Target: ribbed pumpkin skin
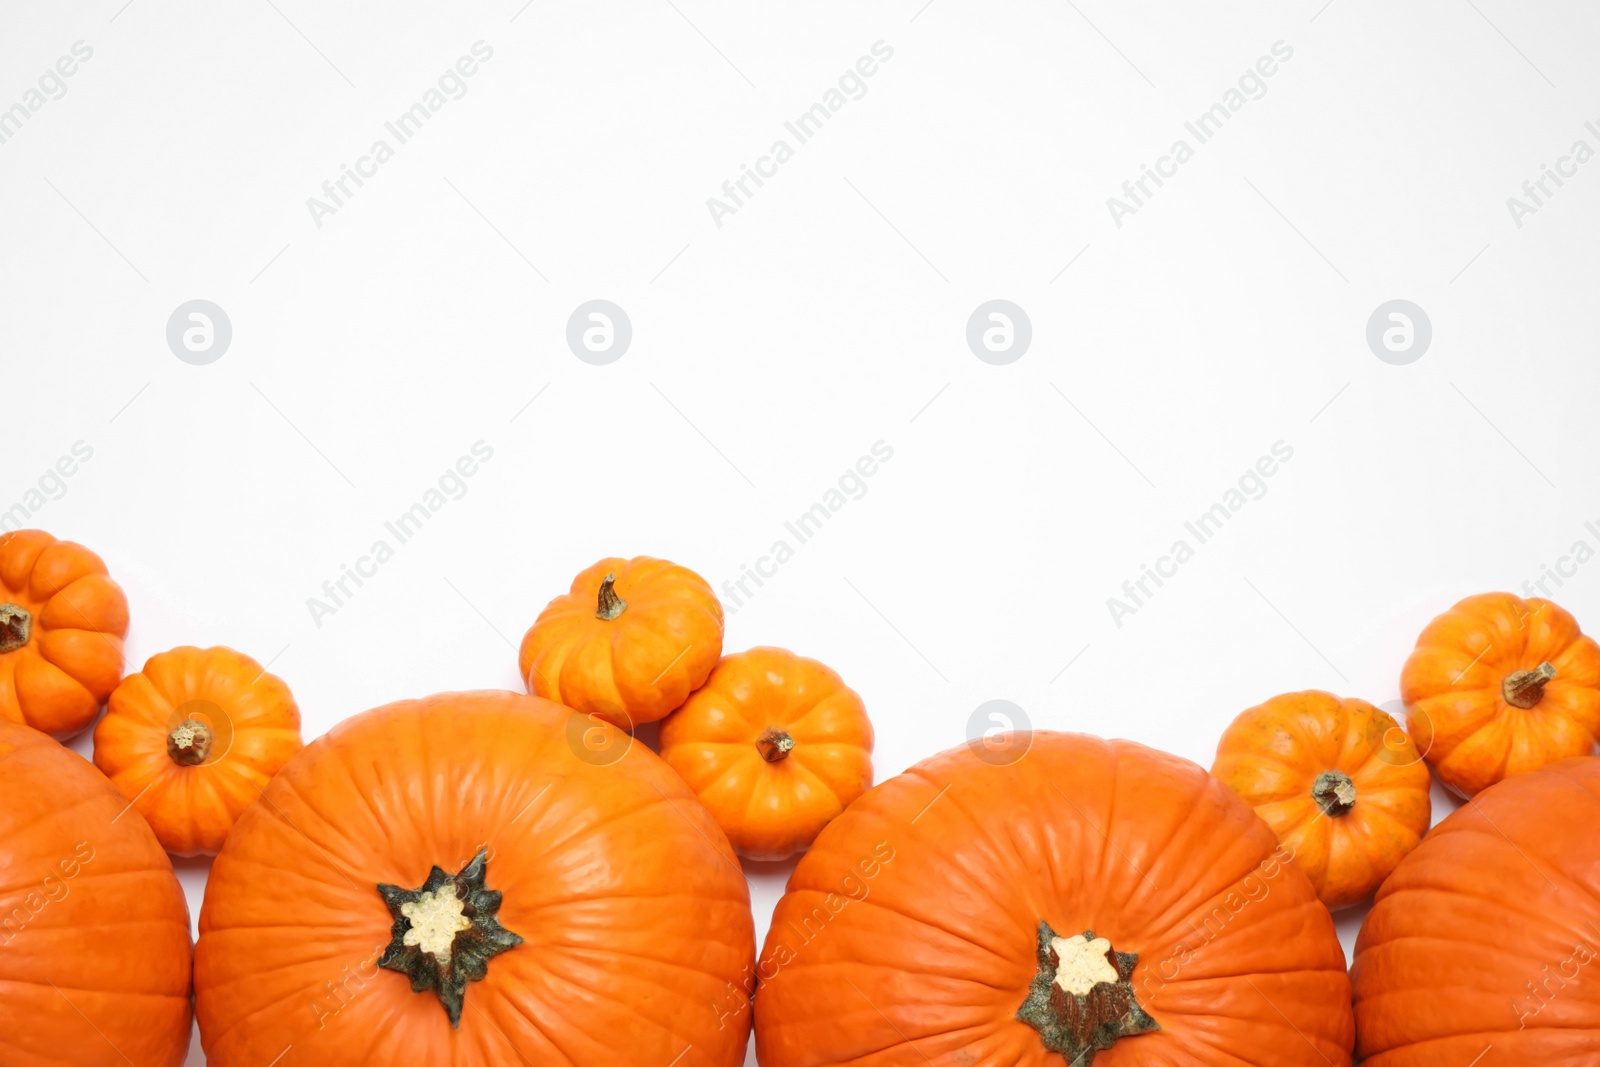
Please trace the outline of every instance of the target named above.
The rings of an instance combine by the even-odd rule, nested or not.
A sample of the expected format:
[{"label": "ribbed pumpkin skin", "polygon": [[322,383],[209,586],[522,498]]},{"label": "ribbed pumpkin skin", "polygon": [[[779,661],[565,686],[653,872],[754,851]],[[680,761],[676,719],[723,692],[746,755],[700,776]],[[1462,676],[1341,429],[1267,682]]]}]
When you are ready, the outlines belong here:
[{"label": "ribbed pumpkin skin", "polygon": [[31,636],[26,645],[0,655],[0,718],[23,723],[63,740],[88,727],[121,678],[124,659],[123,641],[130,621],[124,592],[108,575],[104,562],[91,550],[35,529],[0,534],[0,603],[22,608],[31,618]]},{"label": "ribbed pumpkin skin", "polygon": [[[641,744],[607,766],[580,760],[582,731],[615,730],[580,715],[569,745],[570,710],[541,699],[507,692],[476,692],[400,702],[350,718],[294,756],[237,824],[211,871],[196,957],[197,1012],[210,1067],[406,1067],[486,1067],[526,1063],[664,1066],[733,1067],[743,1061],[750,1013],[722,1014],[732,990],[744,990],[755,949],[747,886],[723,834],[677,776]],[[391,938],[392,920],[376,885],[420,886],[434,864],[454,873],[487,846],[487,888],[504,893],[498,920],[526,942],[489,960],[486,979],[469,984],[458,1031],[433,993],[414,993],[406,976],[372,965]]]},{"label": "ribbed pumpkin skin", "polygon": [[[1567,758],[1591,754],[1600,733],[1600,645],[1582,633],[1574,617],[1554,603],[1538,598],[1523,599],[1504,592],[1467,597],[1428,624],[1403,668],[1400,693],[1408,708],[1408,729],[1443,784],[1466,798],[1501,780]],[[1536,669],[1547,661],[1557,670],[1535,707],[1523,709],[1505,702],[1502,683],[1514,671]]]},{"label": "ribbed pumpkin skin", "polygon": [[[1273,829],[1330,910],[1350,906],[1368,898],[1427,831],[1431,820],[1430,771],[1407,734],[1386,713],[1366,702],[1318,691],[1281,694],[1240,714],[1223,734],[1211,772],[1237,792]],[[1326,814],[1312,795],[1319,773],[1340,771],[1349,777],[1356,791],[1355,807],[1341,815]]]},{"label": "ribbed pumpkin skin", "polygon": [[1344,958],[1329,915],[1298,868],[1276,858],[1274,834],[1239,798],[1193,763],[1137,745],[1072,734],[1036,733],[1026,754],[1011,766],[993,766],[964,747],[944,752],[870,791],[825,829],[792,876],[757,965],[756,1033],[762,1067],[925,1067],[929,1062],[977,1067],[1063,1067],[1063,1056],[1046,1050],[1035,1030],[1015,1018],[1036,972],[1036,930],[1041,919],[1063,936],[1092,930],[1119,951],[1140,954],[1132,979],[1142,1004],[1163,1029],[1123,1039],[1094,1057],[1094,1067],[1240,1067],[1343,1067],[1350,1064],[1353,1030]]},{"label": "ribbed pumpkin skin", "polygon": [[[111,695],[107,712],[94,731],[94,762],[139,809],[167,851],[178,856],[216,855],[240,814],[253,803],[273,774],[302,747],[299,711],[286,684],[248,656],[226,648],[201,649],[185,646],[152,656],[141,671],[126,678]],[[170,731],[191,713],[203,715],[216,734],[216,745],[207,761],[197,766],[182,766],[170,757],[167,741]]]},{"label": "ribbed pumpkin skin", "polygon": [[[551,600],[525,635],[519,648],[519,668],[530,693],[604,719],[626,730],[664,718],[705,681],[721,655],[724,621],[721,604],[707,582],[692,570],[664,560],[643,557],[602,559],[575,577],[568,593]],[[597,619],[597,601],[606,576],[614,576],[614,592],[628,605],[614,619]]]},{"label": "ribbed pumpkin skin", "polygon": [[1436,1067],[1441,1064],[1531,1064],[1541,1067],[1591,1067],[1600,1061],[1600,836],[1600,759],[1584,756],[1511,778],[1489,788],[1437,826],[1386,881],[1358,936],[1352,973],[1361,1057],[1366,1067]]},{"label": "ribbed pumpkin skin", "polygon": [[[761,647],[724,657],[705,684],[660,726],[661,756],[687,781],[720,824],[739,854],[757,860],[782,860],[806,849],[823,827],[871,785],[874,733],[861,699],[834,670],[819,662],[779,648]],[[796,745],[782,760],[767,762],[756,743],[767,729],[781,729]]]},{"label": "ribbed pumpkin skin", "polygon": [[176,1067],[185,1061],[191,1034],[190,982],[191,962],[190,920],[186,902],[169,860],[142,819],[112,785],[81,757],[30,728],[0,720],[0,1019],[0,1064],[12,1067]]}]

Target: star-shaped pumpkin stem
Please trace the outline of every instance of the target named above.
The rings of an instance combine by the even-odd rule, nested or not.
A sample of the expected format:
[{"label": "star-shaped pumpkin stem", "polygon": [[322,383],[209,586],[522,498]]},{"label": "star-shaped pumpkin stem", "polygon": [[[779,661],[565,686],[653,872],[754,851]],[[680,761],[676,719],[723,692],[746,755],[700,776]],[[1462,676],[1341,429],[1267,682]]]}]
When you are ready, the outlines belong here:
[{"label": "star-shaped pumpkin stem", "polygon": [[376,886],[393,916],[392,941],[378,961],[378,966],[409,976],[413,992],[433,991],[441,1001],[453,1027],[459,1027],[467,983],[485,978],[489,959],[523,943],[523,938],[501,926],[496,916],[503,900],[501,892],[485,889],[487,850],[482,850],[455,876],[435,865],[421,888],[410,890],[384,883]]},{"label": "star-shaped pumpkin stem", "polygon": [[1137,954],[1116,952],[1106,938],[1096,938],[1092,930],[1078,936],[1061,937],[1043,920],[1038,927],[1038,972],[1016,1017],[1038,1031],[1044,1047],[1063,1056],[1071,1067],[1091,1067],[1096,1052],[1111,1048],[1117,1040],[1159,1030],[1159,1025],[1139,1005],[1130,979],[1138,959]]}]

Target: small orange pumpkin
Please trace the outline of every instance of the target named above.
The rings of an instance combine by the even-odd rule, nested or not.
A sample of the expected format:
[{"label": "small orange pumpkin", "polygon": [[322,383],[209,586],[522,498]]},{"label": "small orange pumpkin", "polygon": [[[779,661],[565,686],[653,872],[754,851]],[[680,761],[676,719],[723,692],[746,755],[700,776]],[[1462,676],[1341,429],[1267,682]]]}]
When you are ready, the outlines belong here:
[{"label": "small orange pumpkin", "polygon": [[657,558],[605,558],[576,576],[568,593],[550,602],[524,637],[518,658],[528,691],[587,714],[597,715],[624,729],[665,717],[705,681],[722,652],[723,608],[707,582],[693,571]]},{"label": "small orange pumpkin", "polygon": [[182,647],[153,656],[139,673],[128,676],[111,695],[108,711],[94,733],[94,761],[143,815],[166,850],[177,856],[217,855],[233,825],[287,761],[302,747],[299,711],[286,684],[248,656],[227,648]]},{"label": "small orange pumpkin", "polygon": [[825,826],[871,786],[874,733],[860,697],[824,664],[778,648],[762,647],[724,657],[704,685],[661,725],[661,756],[688,782],[743,857],[759,860],[779,860],[806,850]]},{"label": "small orange pumpkin", "polygon": [[1393,718],[1365,701],[1312,691],[1280,695],[1240,714],[1221,737],[1212,773],[1238,794],[1265,820],[1310,880],[1319,897],[1331,909],[1349,906],[1366,899],[1419,843],[1431,821],[1430,774],[1413,742]]},{"label": "small orange pumpkin", "polygon": [[1409,731],[1441,780],[1456,793],[1470,797],[1498,781],[1570,757],[1590,754],[1600,733],[1600,645],[1582,633],[1573,616],[1550,601],[1534,598],[1525,600],[1508,593],[1489,593],[1466,598],[1426,626],[1402,671],[1401,694],[1407,706]]},{"label": "small orange pumpkin", "polygon": [[63,740],[81,731],[92,721],[121,677],[124,659],[123,641],[128,625],[128,606],[122,589],[110,579],[104,562],[93,551],[38,530],[20,530],[0,535],[0,715]]}]

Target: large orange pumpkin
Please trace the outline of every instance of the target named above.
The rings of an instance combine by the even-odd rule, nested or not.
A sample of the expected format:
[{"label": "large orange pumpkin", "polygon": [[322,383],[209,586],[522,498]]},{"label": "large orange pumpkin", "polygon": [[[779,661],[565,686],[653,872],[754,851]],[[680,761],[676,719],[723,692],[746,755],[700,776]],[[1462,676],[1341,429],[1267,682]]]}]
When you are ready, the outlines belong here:
[{"label": "large orange pumpkin", "polygon": [[575,577],[569,592],[551,601],[525,635],[519,651],[520,670],[530,692],[606,720],[626,730],[665,717],[705,681],[722,653],[723,607],[706,581],[690,569],[649,557],[603,559]]},{"label": "large orange pumpkin", "polygon": [[1411,739],[1393,718],[1365,701],[1316,691],[1282,694],[1239,714],[1220,740],[1212,773],[1234,790],[1269,824],[1329,908],[1347,907],[1366,899],[1425,835],[1431,822],[1431,775]]},{"label": "large orange pumpkin", "polygon": [[1504,592],[1467,597],[1426,626],[1402,672],[1401,689],[1408,711],[1408,728],[1443,783],[1467,798],[1508,776],[1527,772],[1555,761],[1592,752],[1600,729],[1600,645],[1582,634],[1574,617],[1550,601],[1534,598],[1525,600]]},{"label": "large orange pumpkin", "polygon": [[740,854],[756,860],[780,860],[806,849],[823,827],[871,785],[873,732],[860,697],[828,666],[783,649],[762,647],[724,657],[703,686],[661,724],[661,755],[693,788]]},{"label": "large orange pumpkin", "polygon": [[190,920],[185,898],[168,859],[147,826],[122,795],[83,758],[30,728],[0,720],[0,993],[0,1064],[12,1067],[176,1067],[184,1062],[190,1039]]},{"label": "large orange pumpkin", "polygon": [[79,732],[91,722],[121,678],[124,657],[123,640],[129,623],[126,598],[98,555],[78,544],[59,540],[38,529],[0,534],[0,718],[24,723],[62,740]]},{"label": "large orange pumpkin", "polygon": [[726,1067],[742,1063],[750,1024],[748,983],[755,949],[747,885],[721,831],[669,767],[642,745],[611,744],[598,757],[582,735],[615,729],[542,699],[504,692],[478,692],[396,703],[346,720],[293,758],[239,821],[210,873],[196,956],[196,1003],[204,1047],[211,1067],[315,1067],[363,1063],[483,1067],[535,1063]]},{"label": "large orange pumpkin", "polygon": [[1438,825],[1386,881],[1358,936],[1352,973],[1360,1054],[1366,1067],[1525,1064],[1547,1067],[1591,1067],[1600,1061],[1600,844],[1594,829],[1600,822],[1600,759],[1585,757],[1556,763],[1492,786]]},{"label": "large orange pumpkin", "polygon": [[126,677],[111,696],[107,713],[94,732],[94,761],[144,816],[165,849],[178,856],[216,855],[240,814],[256,799],[272,776],[301,748],[299,711],[287,686],[250,657],[230,649],[182,647],[153,656],[140,672]]},{"label": "large orange pumpkin", "polygon": [[789,881],[757,965],[756,1027],[762,1067],[925,1067],[927,1063],[995,1067],[1129,1067],[1141,1063],[1197,1067],[1346,1067],[1354,1039],[1344,956],[1329,916],[1304,875],[1283,857],[1270,829],[1232,792],[1193,763],[1131,743],[1040,732],[1024,739],[1025,756],[999,764],[966,746],[943,753],[870,791],[824,829]]}]

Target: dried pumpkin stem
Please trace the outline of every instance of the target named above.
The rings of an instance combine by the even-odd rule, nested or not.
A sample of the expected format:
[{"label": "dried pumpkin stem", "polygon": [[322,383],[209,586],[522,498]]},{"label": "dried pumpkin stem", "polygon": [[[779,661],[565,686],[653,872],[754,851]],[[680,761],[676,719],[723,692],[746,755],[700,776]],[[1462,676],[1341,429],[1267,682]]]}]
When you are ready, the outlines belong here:
[{"label": "dried pumpkin stem", "polygon": [[1118,1040],[1160,1030],[1160,1026],[1139,1004],[1130,978],[1138,960],[1137,954],[1117,952],[1106,938],[1097,938],[1092,930],[1073,937],[1059,937],[1047,922],[1040,921],[1037,933],[1038,970],[1016,1018],[1037,1030],[1044,1048],[1063,1056],[1072,1067],[1090,1067],[1097,1052],[1111,1048]]},{"label": "dried pumpkin stem", "polygon": [[796,740],[785,731],[775,728],[768,728],[757,738],[756,745],[764,760],[770,763],[776,763],[786,759],[796,746]]},{"label": "dried pumpkin stem", "polygon": [[1545,662],[1533,670],[1518,670],[1507,676],[1503,682],[1502,693],[1506,702],[1521,709],[1530,709],[1536,706],[1543,697],[1545,685],[1556,676],[1556,670],[1551,663]]},{"label": "dried pumpkin stem", "polygon": [[1332,817],[1340,817],[1346,815],[1355,807],[1357,795],[1355,786],[1351,778],[1341,771],[1331,770],[1320,773],[1313,784],[1311,795],[1323,812]]},{"label": "dried pumpkin stem", "polygon": [[197,766],[205,762],[212,750],[215,738],[212,728],[200,720],[188,719],[173,729],[167,737],[167,750],[172,760],[183,766]]},{"label": "dried pumpkin stem", "polygon": [[605,621],[611,621],[619,617],[628,607],[627,602],[617,595],[614,589],[615,574],[607,574],[600,585],[596,618]]},{"label": "dried pumpkin stem", "polygon": [[32,623],[32,614],[16,604],[6,603],[0,605],[0,654],[8,653],[24,647],[30,639]]},{"label": "dried pumpkin stem", "polygon": [[523,944],[523,938],[500,925],[497,915],[502,903],[502,893],[485,888],[487,852],[484,848],[455,876],[434,865],[424,885],[413,891],[390,884],[377,884],[377,890],[392,914],[391,941],[378,961],[378,966],[408,976],[414,993],[432,992],[440,999],[452,1027],[458,1029],[468,984],[485,979],[490,959]]}]

